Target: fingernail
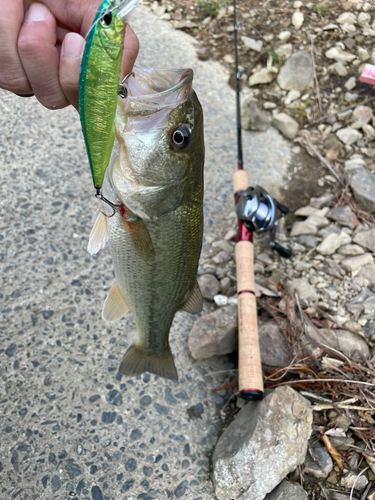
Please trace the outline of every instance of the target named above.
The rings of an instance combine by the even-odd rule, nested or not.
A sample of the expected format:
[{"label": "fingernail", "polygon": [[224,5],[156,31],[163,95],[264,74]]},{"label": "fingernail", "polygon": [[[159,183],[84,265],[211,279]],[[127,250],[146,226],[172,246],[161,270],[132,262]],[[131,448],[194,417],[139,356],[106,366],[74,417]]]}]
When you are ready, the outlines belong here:
[{"label": "fingernail", "polygon": [[47,18],[50,13],[49,9],[44,5],[40,3],[32,3],[27,13],[26,17],[26,21],[29,22],[36,22],[43,21]]},{"label": "fingernail", "polygon": [[65,37],[63,42],[62,47],[61,55],[65,57],[78,58],[82,56],[84,44],[84,39],[79,34],[75,33],[68,33]]}]

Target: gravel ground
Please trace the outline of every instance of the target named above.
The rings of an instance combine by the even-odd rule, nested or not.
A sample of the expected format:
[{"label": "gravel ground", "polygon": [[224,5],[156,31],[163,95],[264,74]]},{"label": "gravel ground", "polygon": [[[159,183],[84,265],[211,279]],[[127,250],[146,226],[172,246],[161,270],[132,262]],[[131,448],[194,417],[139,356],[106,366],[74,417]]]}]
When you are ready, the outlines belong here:
[{"label": "gravel ground", "polygon": [[[233,366],[226,357],[195,362],[188,353],[187,336],[196,318],[184,313],[178,313],[171,331],[171,347],[176,356],[180,380],[176,383],[145,374],[141,377],[127,379],[116,373],[124,352],[135,334],[131,315],[112,327],[101,320],[101,307],[113,277],[111,259],[106,249],[92,259],[86,251],[92,216],[96,205],[78,117],[73,109],[54,112],[45,111],[34,99],[22,99],[0,91],[1,132],[0,136],[2,217],[0,230],[1,287],[0,409],[1,417],[0,499],[66,499],[70,496],[86,500],[177,498],[208,500],[213,498],[209,458],[223,425],[219,413],[226,394],[212,394],[210,389],[223,379],[214,373]],[[206,229],[222,234],[228,230],[227,213],[232,210],[231,174],[236,164],[234,94],[226,85],[227,76],[218,62],[197,62],[193,40],[140,8],[135,14],[133,25],[141,40],[140,66],[192,66],[196,73],[195,87],[205,109],[207,157],[206,166]],[[245,154],[255,182],[261,178],[265,189],[279,188],[290,157],[289,147],[276,130],[270,129],[267,133],[245,135]]]}]

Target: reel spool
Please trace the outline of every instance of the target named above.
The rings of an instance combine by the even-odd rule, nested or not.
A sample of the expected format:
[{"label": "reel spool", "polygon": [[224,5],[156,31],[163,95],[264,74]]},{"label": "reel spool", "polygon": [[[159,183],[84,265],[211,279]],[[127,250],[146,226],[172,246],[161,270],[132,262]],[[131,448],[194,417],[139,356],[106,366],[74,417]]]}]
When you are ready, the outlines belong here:
[{"label": "reel spool", "polygon": [[238,218],[242,220],[244,225],[249,231],[256,232],[262,232],[271,231],[271,237],[269,245],[283,257],[288,259],[293,253],[275,242],[275,236],[279,220],[289,212],[288,208],[281,204],[267,193],[263,188],[258,185],[254,187],[248,187],[240,196],[235,208]]}]

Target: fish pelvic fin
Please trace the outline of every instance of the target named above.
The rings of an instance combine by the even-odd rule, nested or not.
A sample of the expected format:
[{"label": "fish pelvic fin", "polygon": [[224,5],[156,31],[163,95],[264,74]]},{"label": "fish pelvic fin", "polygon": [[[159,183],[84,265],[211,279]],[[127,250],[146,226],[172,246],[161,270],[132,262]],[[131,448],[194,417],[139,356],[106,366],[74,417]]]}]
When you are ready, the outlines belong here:
[{"label": "fish pelvic fin", "polygon": [[92,230],[90,234],[88,245],[88,252],[92,255],[96,254],[99,250],[103,248],[108,240],[108,228],[107,217],[103,214],[104,210],[104,205],[105,204],[101,203],[98,208],[94,215],[93,220],[94,224]]},{"label": "fish pelvic fin", "polygon": [[182,306],[180,310],[187,312],[191,314],[196,314],[202,311],[203,305],[203,298],[198,284],[196,280],[194,287],[189,293]]},{"label": "fish pelvic fin", "polygon": [[130,309],[124,298],[116,281],[114,281],[105,301],[103,306],[102,315],[103,319],[108,322],[114,322],[118,320],[128,313]]},{"label": "fish pelvic fin", "polygon": [[178,380],[178,376],[173,357],[169,345],[165,352],[161,355],[156,355],[148,353],[139,346],[134,343],[126,352],[119,368],[119,373],[129,376],[134,376],[139,375],[145,372],[149,372],[159,376],[165,378],[177,381]]}]

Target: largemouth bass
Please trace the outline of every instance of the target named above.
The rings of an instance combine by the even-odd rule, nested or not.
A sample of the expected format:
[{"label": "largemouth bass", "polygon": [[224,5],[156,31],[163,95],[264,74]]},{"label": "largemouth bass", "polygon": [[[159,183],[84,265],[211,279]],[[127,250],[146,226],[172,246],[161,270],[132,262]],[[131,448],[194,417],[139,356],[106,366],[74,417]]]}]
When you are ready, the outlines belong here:
[{"label": "largemouth bass", "polygon": [[125,31],[125,16],[135,8],[139,0],[104,0],[99,9],[87,37],[85,48],[82,60],[79,87],[79,107],[82,129],[86,145],[94,186],[97,190],[101,188],[105,172],[109,162],[114,142],[115,134],[114,127],[121,68]]},{"label": "largemouth bass", "polygon": [[95,254],[108,240],[114,266],[115,281],[104,304],[102,316],[106,321],[115,321],[131,310],[138,330],[138,339],[127,351],[118,371],[126,375],[136,375],[147,371],[176,381],[178,377],[168,340],[170,328],[175,314],[179,309],[197,314],[202,308],[202,298],[196,279],[203,229],[203,170],[204,158],[203,111],[192,86],[193,70],[146,70],[134,69],[134,76],[127,80],[128,98],[119,100],[116,118],[116,136],[119,148],[112,156],[103,184],[103,195],[115,208],[115,213],[110,205],[106,204],[98,212],[90,238],[88,251]]}]

